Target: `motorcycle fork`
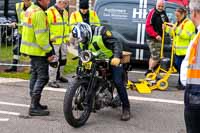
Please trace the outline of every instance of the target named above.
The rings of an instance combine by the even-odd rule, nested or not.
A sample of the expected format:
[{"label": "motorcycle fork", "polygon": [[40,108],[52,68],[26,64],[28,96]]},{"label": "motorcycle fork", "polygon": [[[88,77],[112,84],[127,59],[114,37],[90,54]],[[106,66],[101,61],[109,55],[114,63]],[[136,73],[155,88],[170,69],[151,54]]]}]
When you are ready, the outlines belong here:
[{"label": "motorcycle fork", "polygon": [[88,87],[86,93],[86,97],[84,101],[84,104],[87,105],[88,108],[88,105],[92,104],[91,103],[91,101],[93,105],[94,102],[93,101],[95,97],[95,93],[94,95],[95,91],[95,89],[94,88],[97,81],[95,77],[96,72],[96,68],[94,65],[92,68],[92,73],[90,78],[89,81]]}]

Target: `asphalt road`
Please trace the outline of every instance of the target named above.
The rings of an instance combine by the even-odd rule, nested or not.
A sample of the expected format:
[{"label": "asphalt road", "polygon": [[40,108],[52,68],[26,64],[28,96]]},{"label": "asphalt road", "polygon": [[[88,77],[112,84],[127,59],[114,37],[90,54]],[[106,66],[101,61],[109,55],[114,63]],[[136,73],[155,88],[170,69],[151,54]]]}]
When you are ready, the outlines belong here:
[{"label": "asphalt road", "polygon": [[[165,91],[161,91],[155,90],[150,94],[140,94],[135,90],[128,90],[129,97],[131,104],[131,111],[132,117],[130,121],[126,122],[120,121],[121,108],[114,109],[110,108],[106,108],[97,112],[98,113],[92,113],[86,125],[80,128],[76,129],[68,125],[64,118],[63,109],[63,101],[65,92],[70,84],[74,82],[70,77],[70,83],[68,84],[62,84],[62,88],[56,89],[46,87],[43,93],[42,102],[48,105],[50,112],[50,116],[42,117],[30,117],[27,115],[28,109],[30,103],[30,99],[28,93],[28,81],[24,80],[16,79],[8,79],[0,78],[0,133],[80,133],[147,133],[185,133],[185,129],[183,113],[184,106],[183,105],[183,91],[175,90],[175,85],[177,80],[177,76],[172,76],[169,80],[170,85],[169,89]],[[131,72],[128,77],[132,80],[136,80],[143,77],[143,73],[137,72]]]}]

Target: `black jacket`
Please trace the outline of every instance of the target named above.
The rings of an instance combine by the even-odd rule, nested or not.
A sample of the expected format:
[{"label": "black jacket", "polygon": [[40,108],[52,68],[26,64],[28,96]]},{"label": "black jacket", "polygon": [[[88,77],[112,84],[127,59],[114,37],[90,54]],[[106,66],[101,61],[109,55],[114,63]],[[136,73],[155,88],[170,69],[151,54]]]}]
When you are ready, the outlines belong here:
[{"label": "black jacket", "polygon": [[106,27],[102,26],[96,26],[92,25],[91,27],[92,29],[92,33],[94,36],[95,30],[99,31],[102,37],[104,45],[105,45],[105,47],[111,50],[112,50],[113,54],[113,57],[121,58],[122,56],[122,48],[123,50],[121,43],[112,35],[111,31],[109,31]]},{"label": "black jacket", "polygon": [[165,11],[160,12],[155,9],[157,8],[153,8],[149,13],[147,17],[146,23],[146,27],[147,37],[154,38],[158,35],[162,36],[162,24],[165,22],[169,22],[169,20],[167,16]]}]

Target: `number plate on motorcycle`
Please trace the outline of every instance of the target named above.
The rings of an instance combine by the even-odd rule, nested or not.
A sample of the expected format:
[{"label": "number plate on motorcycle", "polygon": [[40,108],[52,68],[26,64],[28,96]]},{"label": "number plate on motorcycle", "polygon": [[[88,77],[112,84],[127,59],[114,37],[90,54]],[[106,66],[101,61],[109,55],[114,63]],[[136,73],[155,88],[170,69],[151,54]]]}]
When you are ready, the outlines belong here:
[{"label": "number plate on motorcycle", "polygon": [[90,70],[92,65],[92,62],[86,62],[88,63],[83,63],[84,68]]}]

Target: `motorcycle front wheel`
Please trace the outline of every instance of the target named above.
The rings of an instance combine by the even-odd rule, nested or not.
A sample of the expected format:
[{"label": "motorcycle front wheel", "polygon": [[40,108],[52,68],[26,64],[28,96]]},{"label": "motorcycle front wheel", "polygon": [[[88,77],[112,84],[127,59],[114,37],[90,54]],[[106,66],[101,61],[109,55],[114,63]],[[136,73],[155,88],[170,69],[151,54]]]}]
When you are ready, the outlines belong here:
[{"label": "motorcycle front wheel", "polygon": [[88,119],[92,110],[92,101],[89,103],[85,104],[83,103],[86,96],[86,92],[89,82],[86,80],[77,80],[69,90],[67,90],[64,99],[64,106],[63,104],[64,115],[66,120],[71,126],[76,127],[74,128],[80,127],[84,125]]}]

